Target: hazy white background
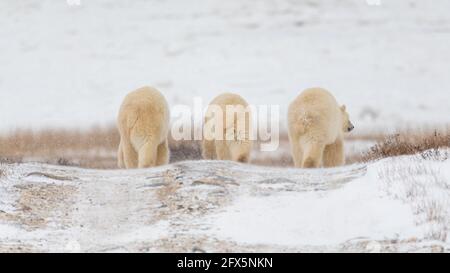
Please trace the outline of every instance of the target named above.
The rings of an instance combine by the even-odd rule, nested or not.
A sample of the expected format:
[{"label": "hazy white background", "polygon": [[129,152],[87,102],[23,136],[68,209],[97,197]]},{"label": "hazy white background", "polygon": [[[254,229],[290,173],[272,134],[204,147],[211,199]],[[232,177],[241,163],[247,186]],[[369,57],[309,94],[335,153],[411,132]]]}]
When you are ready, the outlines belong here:
[{"label": "hazy white background", "polygon": [[282,108],[281,118],[285,117],[285,106],[303,89],[314,86],[325,87],[334,93],[340,102],[346,103],[358,131],[367,128],[383,130],[406,126],[419,126],[449,123],[450,114],[450,0],[423,1],[381,0],[381,6],[368,5],[365,0],[270,0],[248,1],[226,0],[156,1],[140,0],[126,1],[80,0],[81,5],[69,5],[63,0],[0,1],[0,132],[4,133],[14,128],[59,126],[72,127],[86,127],[96,124],[108,124],[114,121],[120,103],[126,93],[143,85],[154,85],[164,93],[172,106],[178,103],[191,103],[193,96],[202,96],[206,103],[221,91],[240,92],[251,104],[280,104]]}]

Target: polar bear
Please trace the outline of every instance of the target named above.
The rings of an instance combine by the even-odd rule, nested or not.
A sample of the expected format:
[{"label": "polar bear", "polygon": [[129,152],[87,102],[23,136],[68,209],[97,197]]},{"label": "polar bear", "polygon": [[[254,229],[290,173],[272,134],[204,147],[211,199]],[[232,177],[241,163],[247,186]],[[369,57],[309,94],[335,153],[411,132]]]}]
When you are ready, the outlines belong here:
[{"label": "polar bear", "polygon": [[290,105],[288,109],[288,127],[293,159],[296,167],[310,168],[327,167],[335,167],[345,164],[344,146],[343,139],[344,133],[352,131],[354,127],[350,120],[345,106],[339,106],[333,95],[326,90],[319,88],[312,88],[306,90],[297,97]]},{"label": "polar bear", "polygon": [[250,159],[250,155],[252,147],[251,134],[251,111],[246,101],[239,95],[231,93],[223,93],[215,98],[210,104],[207,109],[203,129],[203,133],[202,154],[204,159],[208,159],[229,160],[238,162],[247,163]]},{"label": "polar bear", "polygon": [[168,104],[164,97],[157,89],[150,87],[143,87],[128,94],[121,105],[118,117],[118,127],[120,135],[120,142],[118,152],[118,164],[119,168],[145,168],[167,164],[169,161],[168,137],[170,116]]}]

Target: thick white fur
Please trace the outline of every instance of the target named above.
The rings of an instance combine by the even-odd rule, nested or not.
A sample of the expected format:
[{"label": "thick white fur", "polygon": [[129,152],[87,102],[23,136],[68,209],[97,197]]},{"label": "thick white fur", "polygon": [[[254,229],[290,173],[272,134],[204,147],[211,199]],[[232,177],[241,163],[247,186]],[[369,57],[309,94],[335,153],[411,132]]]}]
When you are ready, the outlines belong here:
[{"label": "thick white fur", "polygon": [[118,127],[120,134],[120,143],[118,151],[118,164],[119,168],[145,168],[167,164],[169,161],[168,134],[170,117],[168,104],[163,95],[157,89],[150,87],[144,87],[128,94],[124,100],[121,106],[118,118]]},{"label": "thick white fur", "polygon": [[[251,113],[248,108],[248,104],[240,95],[229,93],[223,93],[214,99],[210,104],[206,113],[204,128],[204,134],[202,154],[204,159],[209,159],[228,160],[240,162],[248,162],[250,159],[250,155],[252,147],[252,143],[250,139],[251,127]],[[219,132],[220,138],[218,139],[216,134],[212,134],[207,125],[212,123]],[[215,114],[213,109],[221,109],[222,113],[222,122],[218,119],[214,119]],[[231,107],[235,107],[237,115],[232,115]],[[228,113],[235,117],[227,119],[227,108]],[[230,134],[234,134],[234,138],[227,138]]]},{"label": "thick white fur", "polygon": [[341,166],[345,163],[344,144],[344,133],[352,130],[353,126],[349,120],[348,115],[344,106],[340,107],[332,94],[325,90],[320,88],[313,88],[303,91],[290,105],[288,111],[288,121],[289,137],[291,145],[292,156],[296,167],[308,168],[329,167]]}]

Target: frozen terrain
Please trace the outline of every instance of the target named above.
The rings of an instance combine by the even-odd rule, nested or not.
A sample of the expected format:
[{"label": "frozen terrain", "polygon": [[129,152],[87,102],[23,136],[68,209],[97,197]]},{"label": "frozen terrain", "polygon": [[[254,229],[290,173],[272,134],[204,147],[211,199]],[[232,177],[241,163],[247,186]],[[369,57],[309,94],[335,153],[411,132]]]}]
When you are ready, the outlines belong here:
[{"label": "frozen terrain", "polygon": [[184,162],[154,169],[123,171],[103,171],[37,164],[0,165],[0,251],[75,252],[234,252],[238,251],[313,252],[341,251],[346,252],[446,252],[450,251],[450,239],[448,235],[450,224],[450,167],[449,150],[427,151],[420,155],[385,159],[371,164],[324,170],[273,169],[220,161]]},{"label": "frozen terrain", "polygon": [[126,93],[143,85],[154,85],[163,91],[172,106],[181,103],[192,104],[192,97],[199,96],[207,102],[221,91],[239,92],[253,104],[277,104],[281,106],[281,116],[284,121],[285,107],[302,89],[313,86],[322,86],[331,90],[341,103],[346,103],[358,130],[384,130],[405,126],[447,124],[450,111],[450,81],[448,77],[450,58],[450,0],[421,1],[401,0],[380,0],[380,6],[367,4],[379,2],[372,0],[266,0],[252,1],[230,0],[155,1],[143,0],[124,1],[96,0],[80,0],[80,5],[70,5],[65,1],[41,0],[19,1],[0,1],[0,105],[0,131],[28,127],[87,127],[94,124],[106,124],[114,121],[119,104]]}]

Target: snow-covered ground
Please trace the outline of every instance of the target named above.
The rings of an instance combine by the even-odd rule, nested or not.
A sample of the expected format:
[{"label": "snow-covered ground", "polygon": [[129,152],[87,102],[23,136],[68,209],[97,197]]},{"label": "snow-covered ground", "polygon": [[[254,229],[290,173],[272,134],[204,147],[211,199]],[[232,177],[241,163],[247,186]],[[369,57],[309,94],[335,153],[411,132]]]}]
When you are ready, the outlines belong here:
[{"label": "snow-covered ground", "polygon": [[447,124],[450,111],[450,81],[448,76],[450,59],[450,0],[421,1],[403,0],[380,0],[380,6],[367,4],[378,1],[355,0],[263,0],[255,1],[233,0],[152,1],[148,0],[119,1],[101,0],[80,0],[81,5],[68,5],[66,1],[40,0],[0,1],[0,101],[1,133],[15,128],[56,126],[75,127],[87,127],[94,124],[105,124],[113,122],[119,105],[126,92],[144,85],[154,85],[164,92],[172,106],[181,103],[192,104],[192,97],[199,96],[207,102],[221,91],[240,92],[251,104],[277,104],[281,106],[281,116],[284,120],[286,105],[303,89],[313,86],[322,86],[332,91],[340,102],[347,104],[356,128],[364,132],[367,128],[383,130],[406,126]]},{"label": "snow-covered ground", "polygon": [[342,168],[323,170],[280,169],[259,167],[219,161],[185,162],[147,170],[115,171],[102,171],[38,164],[1,165],[0,188],[0,251],[34,251],[131,252],[262,251],[288,252],[292,251],[319,252],[337,251],[364,252],[435,252],[450,251],[450,239],[448,235],[450,224],[450,151],[427,151],[421,155],[392,158],[365,165],[353,165]]}]

